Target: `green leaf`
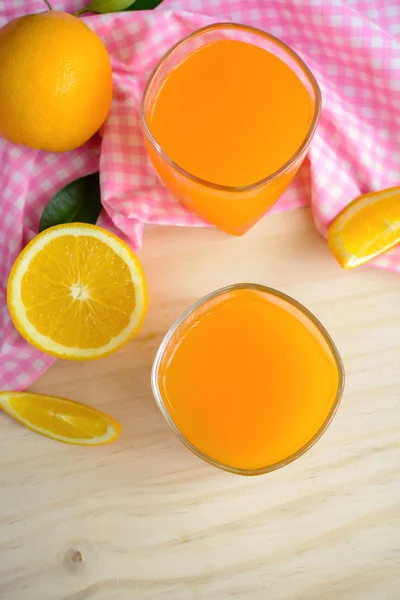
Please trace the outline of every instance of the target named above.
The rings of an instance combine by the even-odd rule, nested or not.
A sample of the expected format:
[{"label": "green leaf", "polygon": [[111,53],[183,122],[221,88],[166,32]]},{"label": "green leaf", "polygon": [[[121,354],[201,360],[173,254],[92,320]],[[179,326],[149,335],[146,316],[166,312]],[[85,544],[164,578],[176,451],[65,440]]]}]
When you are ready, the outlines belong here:
[{"label": "green leaf", "polygon": [[92,0],[87,6],[85,10],[97,13],[110,13],[122,11],[126,9],[132,5],[132,0]]},{"label": "green leaf", "polygon": [[39,232],[55,225],[73,222],[79,222],[95,224],[101,210],[99,173],[97,172],[73,181],[57,192],[44,209],[39,226]]},{"label": "green leaf", "polygon": [[136,0],[133,4],[131,0],[131,5],[125,10],[148,10],[156,8],[160,3],[161,5],[162,0]]}]

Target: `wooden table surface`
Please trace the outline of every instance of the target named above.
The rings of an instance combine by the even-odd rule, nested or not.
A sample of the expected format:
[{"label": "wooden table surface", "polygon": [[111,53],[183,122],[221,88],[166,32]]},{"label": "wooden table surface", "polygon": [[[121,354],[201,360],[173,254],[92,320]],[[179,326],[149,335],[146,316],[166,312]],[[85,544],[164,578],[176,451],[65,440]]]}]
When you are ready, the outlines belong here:
[{"label": "wooden table surface", "polygon": [[[119,353],[97,362],[76,364],[59,361],[32,387],[33,391],[63,396],[88,403],[114,415],[124,426],[120,440],[107,447],[83,448],[64,445],[36,435],[1,415],[0,445],[0,598],[8,600],[85,600],[188,600],[237,598],[247,600],[400,600],[400,277],[364,267],[350,272],[342,271],[315,230],[308,209],[267,217],[244,238],[233,238],[211,229],[148,228],[140,256],[148,277],[150,300],[148,319],[138,338]],[[172,322],[192,301],[219,287],[238,281],[257,282],[283,290],[309,307],[327,327],[342,353],[347,373],[346,391],[339,412],[325,435],[305,456],[283,469],[261,477],[245,478],[217,470],[190,453],[168,428],[154,402],[150,387],[150,369],[159,343]]]}]

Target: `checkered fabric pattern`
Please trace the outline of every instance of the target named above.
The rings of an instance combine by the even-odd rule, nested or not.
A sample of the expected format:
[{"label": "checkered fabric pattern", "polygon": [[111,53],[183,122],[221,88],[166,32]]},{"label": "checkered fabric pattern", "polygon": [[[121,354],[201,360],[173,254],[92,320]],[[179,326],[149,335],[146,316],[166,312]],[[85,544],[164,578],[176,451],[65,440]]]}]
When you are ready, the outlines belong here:
[{"label": "checkered fabric pattern", "polygon": [[[204,222],[180,206],[160,184],[148,160],[139,128],[139,104],[146,80],[153,66],[168,48],[182,37],[201,26],[217,21],[236,21],[259,27],[281,38],[299,53],[314,73],[322,90],[323,108],[319,126],[306,161],[292,184],[274,210],[283,210],[310,204],[318,230],[324,236],[330,222],[345,205],[359,194],[400,184],[400,0],[228,0],[165,0],[156,10],[84,17],[85,21],[102,37],[111,55],[114,75],[114,99],[111,113],[104,128],[102,141],[97,137],[78,150],[60,155],[40,152],[12,145],[0,138],[0,389],[25,389],[53,360],[36,351],[21,339],[12,325],[6,303],[7,277],[14,261],[23,246],[36,234],[42,209],[53,194],[65,184],[100,167],[103,210],[101,224],[119,234],[137,251],[140,247],[144,223],[189,226],[206,226]],[[15,16],[45,10],[44,0],[8,0],[0,3],[0,27]],[[376,266],[400,273],[400,247],[373,261]],[[53,8],[73,12],[88,4],[85,0],[52,0]]]}]

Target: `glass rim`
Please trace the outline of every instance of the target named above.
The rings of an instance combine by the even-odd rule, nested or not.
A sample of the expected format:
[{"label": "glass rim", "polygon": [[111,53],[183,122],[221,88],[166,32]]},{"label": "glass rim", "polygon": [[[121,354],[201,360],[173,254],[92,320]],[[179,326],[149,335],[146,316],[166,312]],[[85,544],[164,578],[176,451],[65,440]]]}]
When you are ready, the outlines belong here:
[{"label": "glass rim", "polygon": [[[315,133],[321,111],[322,99],[320,88],[313,74],[307,65],[293,49],[280,39],[258,28],[237,23],[229,22],[218,22],[198,29],[184,37],[172,46],[161,58],[153,69],[147,81],[142,97],[140,109],[140,121],[145,135],[160,156],[174,169],[187,178],[196,183],[215,190],[231,193],[239,193],[253,191],[275,179],[287,171],[307,149]],[[192,39],[206,32],[224,28],[241,30],[256,34],[281,48],[291,56],[306,76],[313,90],[315,97],[315,103],[313,115],[307,134],[301,145],[288,161],[281,167],[269,175],[251,184],[243,186],[229,186],[210,182],[191,173],[176,163],[160,146],[151,132],[146,117],[146,108],[148,95],[154,80],[162,66],[174,53]]]},{"label": "glass rim", "polygon": [[[345,381],[345,372],[343,362],[335,343],[326,329],[315,315],[302,304],[290,296],[278,290],[260,284],[250,283],[240,283],[229,285],[218,289],[201,298],[194,303],[185,311],[180,316],[172,325],[163,339],[158,349],[153,363],[151,375],[151,387],[158,407],[170,427],[185,446],[200,458],[212,465],[226,471],[243,476],[254,476],[269,473],[289,464],[304,455],[323,435],[331,423],[339,407],[343,393]],[[328,346],[334,359],[338,373],[338,387],[330,411],[321,426],[308,442],[295,452],[285,458],[270,465],[253,469],[238,468],[219,461],[208,455],[199,449],[187,439],[176,425],[166,407],[159,388],[158,379],[159,368],[167,345],[178,328],[194,311],[211,300],[232,291],[240,290],[242,289],[250,289],[274,296],[286,302],[297,309],[313,323],[321,334]]]}]

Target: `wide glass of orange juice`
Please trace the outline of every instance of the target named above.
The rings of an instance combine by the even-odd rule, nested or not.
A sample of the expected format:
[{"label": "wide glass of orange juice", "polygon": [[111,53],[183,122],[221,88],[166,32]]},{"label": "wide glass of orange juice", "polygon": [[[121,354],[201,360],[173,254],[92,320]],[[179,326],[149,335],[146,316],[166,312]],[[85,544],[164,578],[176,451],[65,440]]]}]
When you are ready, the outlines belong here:
[{"label": "wide glass of orange juice", "polygon": [[260,219],[282,194],[294,176],[303,160],[316,128],[321,106],[320,91],[312,73],[296,53],[278,39],[260,30],[239,24],[221,23],[202,28],[179,42],[164,56],[151,75],[143,96],[141,112],[145,140],[152,163],[166,185],[186,207],[222,229],[236,235],[241,235]]},{"label": "wide glass of orange juice", "polygon": [[196,303],[180,317],[167,334],[158,351],[152,370],[152,387],[158,405],[167,421],[182,441],[197,455],[216,466],[235,473],[246,475],[262,474],[285,465],[302,455],[319,439],[330,423],[339,405],[344,384],[344,370],[340,356],[330,336],[318,320],[303,306],[291,298],[275,290],[256,284],[236,284],[212,293]]}]

